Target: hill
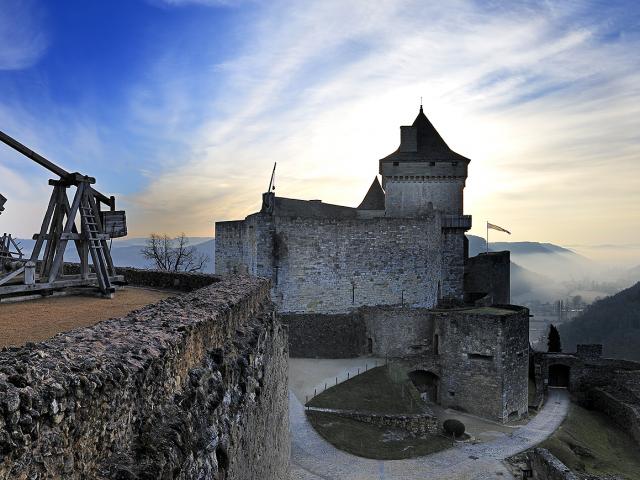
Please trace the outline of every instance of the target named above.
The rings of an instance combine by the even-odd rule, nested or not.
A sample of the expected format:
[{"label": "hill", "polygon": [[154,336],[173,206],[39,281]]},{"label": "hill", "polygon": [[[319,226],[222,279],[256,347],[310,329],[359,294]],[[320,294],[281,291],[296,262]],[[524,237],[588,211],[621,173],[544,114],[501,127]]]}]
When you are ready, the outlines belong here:
[{"label": "hill", "polygon": [[[511,260],[527,270],[546,276],[562,280],[585,277],[593,270],[594,265],[591,260],[568,249],[554,244],[527,241],[523,242],[489,242],[489,251],[498,251],[509,250],[511,254]],[[486,250],[486,239],[472,235],[468,235],[469,243],[469,255],[473,256]]]},{"label": "hill", "polygon": [[604,355],[611,357],[640,361],[640,301],[640,281],[633,286],[614,295],[595,302],[588,309],[575,319],[560,326],[559,329],[563,345],[563,350],[573,352],[577,343],[602,343],[604,347]]}]

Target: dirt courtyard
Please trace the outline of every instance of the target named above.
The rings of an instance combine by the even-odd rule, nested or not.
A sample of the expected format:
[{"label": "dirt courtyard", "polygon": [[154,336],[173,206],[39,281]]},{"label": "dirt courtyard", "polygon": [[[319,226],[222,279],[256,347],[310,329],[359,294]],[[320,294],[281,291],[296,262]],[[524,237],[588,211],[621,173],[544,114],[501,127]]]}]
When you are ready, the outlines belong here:
[{"label": "dirt courtyard", "polygon": [[125,289],[116,291],[114,298],[110,299],[101,298],[94,295],[83,294],[53,297],[9,303],[0,303],[0,347],[14,345],[21,345],[29,341],[36,342],[47,339],[58,333],[81,327],[89,326],[107,318],[120,317],[147,304],[150,304],[176,294],[172,292],[132,287],[126,287]]}]

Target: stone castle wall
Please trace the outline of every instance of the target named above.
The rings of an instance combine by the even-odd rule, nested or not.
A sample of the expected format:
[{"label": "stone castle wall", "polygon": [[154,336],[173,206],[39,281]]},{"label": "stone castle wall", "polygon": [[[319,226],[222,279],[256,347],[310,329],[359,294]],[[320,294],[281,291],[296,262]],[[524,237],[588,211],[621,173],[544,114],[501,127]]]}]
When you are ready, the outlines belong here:
[{"label": "stone castle wall", "polygon": [[[273,298],[279,311],[286,313],[317,313],[338,314],[347,313],[362,305],[401,304],[430,308],[436,304],[442,272],[442,233],[439,213],[435,212],[427,218],[405,219],[382,217],[366,219],[349,219],[284,217],[259,214],[248,216],[241,228],[237,222],[217,222],[216,273],[230,273],[243,270],[243,264],[249,273],[272,280]],[[462,234],[451,250],[459,253],[461,262],[447,261],[453,268],[462,267]],[[462,289],[462,271],[460,279],[453,288],[457,291]],[[458,275],[445,272],[446,277]]]},{"label": "stone castle wall", "polygon": [[[93,326],[61,334],[45,342],[3,349],[0,353],[0,479],[27,478],[171,478],[280,479],[288,477],[289,446],[287,404],[287,347],[285,330],[276,319],[269,296],[269,283],[252,277],[230,277],[220,281],[218,277],[186,275],[179,285],[215,282],[203,288],[150,305],[121,318],[106,320]],[[130,279],[140,283],[153,277],[152,271],[130,271]],[[168,277],[158,276],[154,285],[172,283]]]},{"label": "stone castle wall", "polygon": [[[411,216],[424,215],[432,208],[455,214],[462,214],[463,208],[463,193],[465,178],[432,178],[424,176],[424,172],[417,172],[413,176],[407,171],[412,168],[423,169],[422,165],[405,164],[394,168],[398,170],[405,170],[406,174],[398,172],[395,176],[385,177],[385,208],[390,216]],[[461,162],[460,169],[465,169]]]},{"label": "stone castle wall", "polygon": [[352,220],[276,218],[276,228],[281,252],[278,262],[278,278],[274,285],[274,300],[281,312],[330,313],[346,313],[361,305],[394,304],[405,304],[417,306],[432,306],[436,304],[440,263],[440,231],[439,216],[408,222],[404,219],[380,218]]},{"label": "stone castle wall", "polygon": [[622,428],[629,432],[639,444],[640,442],[640,363],[625,360],[601,358],[602,345],[596,344],[577,345],[577,353],[557,353],[535,352],[533,358],[537,396],[542,396],[548,385],[550,369],[559,364],[569,368],[569,382],[568,387],[577,401],[589,408],[603,412]]},{"label": "stone castle wall", "polygon": [[361,316],[357,312],[349,314],[280,314],[281,321],[288,326],[290,356],[301,358],[353,358],[364,354],[371,353],[368,349],[365,325]]},{"label": "stone castle wall", "polygon": [[245,229],[245,222],[242,220],[238,221],[232,221],[216,222],[215,227],[215,256],[214,260],[215,264],[214,271],[219,274],[224,273],[230,274],[247,273],[247,268],[244,259]]},{"label": "stone castle wall", "polygon": [[389,307],[363,307],[350,315],[284,315],[289,327],[292,356],[329,358],[350,357],[366,354],[392,359],[408,371],[421,370],[429,372],[438,378],[437,396],[434,400],[446,407],[455,408],[499,421],[506,421],[526,415],[528,408],[528,310],[520,307],[482,308],[446,310]]},{"label": "stone castle wall", "polygon": [[484,417],[505,421],[525,415],[528,410],[527,387],[528,359],[528,309],[522,309],[508,313],[494,313],[480,309],[452,314],[436,313],[441,316],[447,315],[448,321],[441,323],[440,337],[442,344],[439,350],[442,357],[441,402],[443,406],[465,410]]},{"label": "stone castle wall", "polygon": [[496,252],[482,253],[474,257],[471,257],[466,260],[464,268],[464,291],[466,296],[469,301],[476,301],[481,299],[488,304],[510,304],[510,251],[504,251],[502,252]]}]

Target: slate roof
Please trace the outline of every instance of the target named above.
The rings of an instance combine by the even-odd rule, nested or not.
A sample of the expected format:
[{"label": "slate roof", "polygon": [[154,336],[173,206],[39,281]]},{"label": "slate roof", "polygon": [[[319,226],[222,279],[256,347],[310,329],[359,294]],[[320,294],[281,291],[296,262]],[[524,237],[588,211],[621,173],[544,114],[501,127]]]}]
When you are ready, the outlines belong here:
[{"label": "slate roof", "polygon": [[361,204],[356,209],[363,210],[385,210],[385,194],[381,186],[377,176],[375,176],[373,181]]},{"label": "slate roof", "polygon": [[319,200],[303,200],[280,197],[275,197],[274,215],[290,217],[313,218],[356,218],[356,208],[324,203]]},{"label": "slate roof", "polygon": [[413,162],[452,161],[459,161],[470,162],[469,159],[451,150],[424,113],[421,105],[419,113],[411,126],[417,130],[417,152],[401,152],[399,148],[393,153],[381,159],[381,162],[390,162],[394,161]]}]

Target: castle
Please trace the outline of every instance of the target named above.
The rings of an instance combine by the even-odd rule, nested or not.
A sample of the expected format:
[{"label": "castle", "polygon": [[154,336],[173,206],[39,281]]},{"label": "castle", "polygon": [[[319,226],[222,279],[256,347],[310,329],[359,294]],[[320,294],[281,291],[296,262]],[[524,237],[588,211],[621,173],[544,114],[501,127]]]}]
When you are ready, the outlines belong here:
[{"label": "castle", "polygon": [[291,356],[341,357],[368,354],[392,358],[406,367],[416,386],[437,403],[503,421],[519,417],[527,413],[528,309],[509,305],[509,252],[488,253],[469,259],[466,233],[471,227],[471,216],[463,214],[463,193],[470,160],[450,149],[426,116],[421,108],[412,126],[402,126],[399,149],[378,161],[382,185],[376,177],[358,208],[326,204],[320,200],[301,200],[278,197],[272,192],[264,192],[261,211],[238,221],[216,222],[215,273],[247,273],[271,280],[272,297],[283,320],[289,324]]}]

